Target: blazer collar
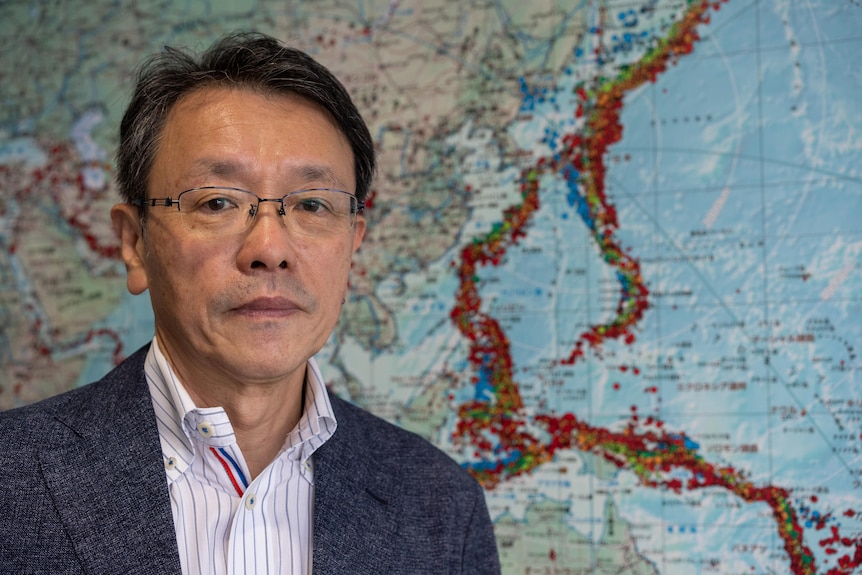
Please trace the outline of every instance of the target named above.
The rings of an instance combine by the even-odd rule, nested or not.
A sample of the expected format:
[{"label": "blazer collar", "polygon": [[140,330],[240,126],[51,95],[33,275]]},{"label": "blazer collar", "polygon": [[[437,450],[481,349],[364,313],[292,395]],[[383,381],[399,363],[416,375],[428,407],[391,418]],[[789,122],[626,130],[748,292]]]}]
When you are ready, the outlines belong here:
[{"label": "blazer collar", "polygon": [[398,479],[380,471],[376,465],[373,449],[368,445],[362,428],[353,418],[352,408],[346,408],[343,400],[330,396],[337,421],[337,428],[333,436],[314,453],[314,473],[315,491],[313,537],[313,570],[316,575],[350,573],[354,575],[388,573],[397,523],[394,506],[389,502],[398,489]]},{"label": "blazer collar", "polygon": [[144,350],[138,352],[99,382],[68,396],[68,401],[52,404],[55,428],[52,439],[39,453],[45,480],[62,523],[74,545],[85,572],[150,573],[181,573],[169,497],[166,485],[155,417],[143,373]]}]

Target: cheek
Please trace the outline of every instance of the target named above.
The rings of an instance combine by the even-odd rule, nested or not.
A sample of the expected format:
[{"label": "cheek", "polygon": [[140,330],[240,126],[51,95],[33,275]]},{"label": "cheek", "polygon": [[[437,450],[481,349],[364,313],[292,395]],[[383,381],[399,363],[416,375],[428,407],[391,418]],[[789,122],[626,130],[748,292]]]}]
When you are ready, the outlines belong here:
[{"label": "cheek", "polygon": [[351,253],[349,249],[335,249],[324,251],[317,250],[314,255],[298,263],[297,273],[299,277],[304,278],[306,287],[314,291],[321,303],[326,302],[330,304],[337,302],[340,306],[341,300],[345,297],[348,286],[351,263]]},{"label": "cheek", "polygon": [[164,237],[151,244],[151,250],[146,257],[151,295],[169,299],[175,303],[186,300],[194,301],[199,300],[208,287],[216,281],[218,275],[211,268],[216,259],[211,251],[194,244],[184,243],[176,238]]},{"label": "cheek", "polygon": [[297,250],[297,270],[300,275],[305,270],[313,270],[313,274],[321,281],[335,282],[347,274],[352,263],[352,253],[351,246],[345,243],[333,246],[309,246]]}]

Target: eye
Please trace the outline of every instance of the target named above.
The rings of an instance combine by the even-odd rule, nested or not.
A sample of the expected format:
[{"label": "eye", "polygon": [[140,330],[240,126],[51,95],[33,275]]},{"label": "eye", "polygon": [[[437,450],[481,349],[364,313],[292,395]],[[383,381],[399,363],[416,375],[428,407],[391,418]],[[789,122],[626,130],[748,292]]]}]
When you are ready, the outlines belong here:
[{"label": "eye", "polygon": [[234,202],[231,199],[223,197],[215,197],[209,199],[201,205],[200,209],[216,212],[225,210],[235,206]]},{"label": "eye", "polygon": [[211,215],[224,214],[237,208],[249,200],[244,193],[237,191],[235,192],[227,189],[209,188],[202,188],[183,193],[181,197],[181,211],[185,206],[185,211],[190,212],[195,212],[201,215]]},{"label": "eye", "polygon": [[307,198],[297,202],[297,209],[303,212],[310,213],[321,213],[326,211],[330,211],[328,206],[321,198]]}]

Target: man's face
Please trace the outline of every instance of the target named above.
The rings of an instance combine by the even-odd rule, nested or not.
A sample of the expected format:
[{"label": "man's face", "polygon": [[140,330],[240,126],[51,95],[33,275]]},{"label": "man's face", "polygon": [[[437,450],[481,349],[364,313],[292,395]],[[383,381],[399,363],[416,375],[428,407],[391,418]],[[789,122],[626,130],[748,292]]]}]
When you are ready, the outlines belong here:
[{"label": "man's face", "polygon": [[[216,239],[199,237],[185,228],[176,207],[149,206],[142,234],[135,209],[121,204],[112,211],[115,226],[121,237],[129,290],[136,294],[149,289],[154,311],[158,340],[174,368],[187,385],[204,387],[226,381],[253,383],[299,382],[304,375],[306,360],[322,347],[335,325],[345,296],[352,255],[364,239],[365,220],[359,215],[354,227],[328,238],[297,235],[276,213],[277,202],[263,202],[250,227],[244,233]],[[183,97],[170,112],[150,175],[148,198],[176,197],[184,190],[204,186],[225,186],[246,189],[263,198],[278,198],[294,190],[322,187],[355,192],[353,157],[349,143],[321,108],[297,96],[263,95],[242,89],[206,88]]]}]

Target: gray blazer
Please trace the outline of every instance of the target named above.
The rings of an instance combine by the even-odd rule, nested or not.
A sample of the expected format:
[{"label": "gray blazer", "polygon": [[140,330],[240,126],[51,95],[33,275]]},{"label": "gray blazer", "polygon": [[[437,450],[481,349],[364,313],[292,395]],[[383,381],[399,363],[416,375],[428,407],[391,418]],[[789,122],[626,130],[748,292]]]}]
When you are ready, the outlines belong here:
[{"label": "gray blazer", "polygon": [[[144,375],[145,348],[135,353],[100,381],[24,408],[0,413],[0,573],[88,573],[160,574],[180,573],[179,557],[156,422]],[[500,573],[494,536],[481,487],[452,460],[429,443],[331,395],[338,424],[336,434],[316,452],[313,545],[314,574],[389,574]]]}]

